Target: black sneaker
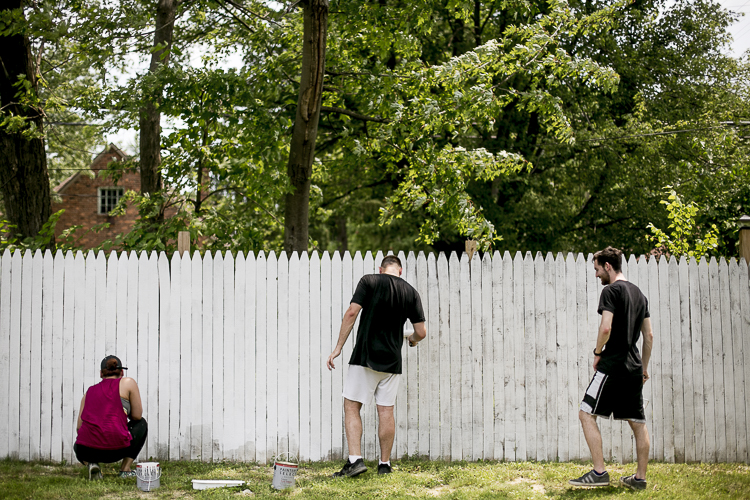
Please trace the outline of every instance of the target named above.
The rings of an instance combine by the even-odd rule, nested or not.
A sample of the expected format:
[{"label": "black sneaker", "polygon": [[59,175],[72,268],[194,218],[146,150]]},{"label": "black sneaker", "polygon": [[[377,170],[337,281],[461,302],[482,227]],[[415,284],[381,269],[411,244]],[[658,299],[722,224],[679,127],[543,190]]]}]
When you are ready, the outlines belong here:
[{"label": "black sneaker", "polygon": [[569,481],[570,484],[575,486],[592,487],[596,487],[609,486],[610,482],[609,475],[606,471],[600,476],[593,470],[592,470],[580,477]]},{"label": "black sneaker", "polygon": [[99,480],[103,478],[100,467],[98,463],[88,463],[88,478],[91,482],[91,480]]},{"label": "black sneaker", "polygon": [[392,466],[386,463],[380,463],[378,466],[378,474],[389,474],[393,472]]},{"label": "black sneaker", "polygon": [[334,473],[332,477],[353,477],[365,472],[368,470],[362,458],[361,458],[352,463],[348,459],[346,463],[343,467],[340,472]]},{"label": "black sneaker", "polygon": [[645,479],[641,480],[637,479],[636,478],[635,474],[630,476],[622,477],[620,481],[625,485],[631,489],[636,490],[642,490],[646,489],[647,485],[647,481]]}]

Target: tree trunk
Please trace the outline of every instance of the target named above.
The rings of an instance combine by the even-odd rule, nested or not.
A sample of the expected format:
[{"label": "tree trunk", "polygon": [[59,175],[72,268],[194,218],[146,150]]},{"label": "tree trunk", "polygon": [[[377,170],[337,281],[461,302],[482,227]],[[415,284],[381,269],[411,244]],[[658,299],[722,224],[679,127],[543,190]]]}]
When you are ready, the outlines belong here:
[{"label": "tree trunk", "polygon": [[320,111],[324,73],[329,0],[304,0],[304,24],[302,66],[297,110],[290,150],[287,171],[293,191],[285,197],[285,229],[284,248],[287,253],[295,251],[302,252],[308,250],[309,210],[309,192]]},{"label": "tree trunk", "polygon": [[[22,74],[32,86],[32,93],[37,92],[37,80],[33,66],[29,40],[19,29],[19,33],[0,37],[0,105],[5,113],[25,118],[26,124],[24,128],[27,132],[32,124],[37,127],[31,138],[23,136],[22,131],[0,128],[0,189],[5,210],[4,216],[24,238],[36,236],[50,217],[51,209],[50,182],[47,167],[44,143],[42,136],[43,130],[42,111],[37,108],[18,104],[16,96],[19,89],[13,86]],[[21,0],[6,1],[1,13],[21,9]],[[47,245],[51,249],[54,245],[54,239]]]},{"label": "tree trunk", "polygon": [[[160,169],[161,158],[160,153],[161,146],[160,141],[161,128],[160,123],[160,113],[157,106],[162,92],[158,91],[153,94],[151,101],[147,95],[145,104],[140,110],[140,167],[141,189],[142,194],[158,192],[162,187],[162,180]],[[163,48],[152,53],[149,71],[154,74],[161,65],[168,65],[172,43],[177,0],[158,0],[154,39],[154,47],[163,46]]]}]

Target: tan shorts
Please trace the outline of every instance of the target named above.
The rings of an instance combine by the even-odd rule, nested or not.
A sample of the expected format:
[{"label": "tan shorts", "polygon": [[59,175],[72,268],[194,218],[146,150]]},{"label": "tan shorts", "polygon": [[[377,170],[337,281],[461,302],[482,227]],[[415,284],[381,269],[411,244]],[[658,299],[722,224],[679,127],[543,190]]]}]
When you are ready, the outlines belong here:
[{"label": "tan shorts", "polygon": [[357,365],[349,365],[342,396],[347,399],[365,404],[371,404],[374,396],[375,403],[380,406],[394,406],[396,399],[401,375],[374,371],[370,368]]}]

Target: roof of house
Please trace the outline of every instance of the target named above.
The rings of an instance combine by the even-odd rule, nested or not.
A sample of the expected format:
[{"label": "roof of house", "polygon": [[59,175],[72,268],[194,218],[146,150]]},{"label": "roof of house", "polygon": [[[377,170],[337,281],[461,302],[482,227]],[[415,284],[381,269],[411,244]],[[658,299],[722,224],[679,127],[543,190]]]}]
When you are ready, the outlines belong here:
[{"label": "roof of house", "polygon": [[[97,155],[92,162],[91,166],[95,165],[104,155],[113,153],[122,160],[126,159],[127,157],[126,153],[113,144],[111,142],[102,152]],[[67,178],[52,190],[56,193],[63,193],[65,189],[71,185],[84,171],[78,171]]]}]

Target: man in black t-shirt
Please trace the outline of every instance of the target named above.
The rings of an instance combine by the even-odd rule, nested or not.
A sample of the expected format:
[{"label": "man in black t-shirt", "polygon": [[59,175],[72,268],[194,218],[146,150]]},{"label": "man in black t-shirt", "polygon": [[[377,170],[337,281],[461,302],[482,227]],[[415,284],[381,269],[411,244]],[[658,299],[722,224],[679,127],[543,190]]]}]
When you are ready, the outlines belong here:
[{"label": "man in black t-shirt", "polygon": [[[589,487],[609,485],[609,476],[604,467],[601,434],[596,422],[596,416],[627,420],[635,435],[637,455],[637,473],[621,478],[621,482],[632,489],[644,489],[650,442],[646,425],[642,394],[643,385],[649,379],[648,368],[653,342],[653,335],[647,300],[638,287],[626,280],[621,270],[622,254],[619,250],[608,247],[594,255],[594,264],[596,275],[606,287],[602,290],[598,309],[601,319],[594,354],[593,368],[595,373],[580,405],[579,417],[592,457],[594,469],[579,478],[569,481],[572,485]],[[639,352],[636,345],[642,331],[643,335],[643,356]]]},{"label": "man in black t-shirt", "polygon": [[327,361],[328,370],[334,369],[334,359],[339,356],[360,312],[363,311],[343,392],[345,416],[345,428],[349,451],[349,459],[340,472],[334,473],[335,477],[353,477],[368,470],[361,455],[362,424],[360,414],[362,404],[371,403],[374,398],[378,411],[378,430],[381,452],[378,469],[379,474],[391,473],[390,456],[395,434],[394,406],[402,367],[401,351],[404,341],[403,327],[407,319],[411,321],[415,331],[408,337],[409,345],[413,347],[426,336],[425,320],[420,297],[417,291],[400,277],[402,270],[401,262],[397,257],[390,255],[384,258],[379,269],[380,273],[362,276],[342,321],[337,344]]}]

